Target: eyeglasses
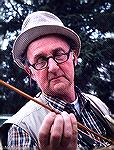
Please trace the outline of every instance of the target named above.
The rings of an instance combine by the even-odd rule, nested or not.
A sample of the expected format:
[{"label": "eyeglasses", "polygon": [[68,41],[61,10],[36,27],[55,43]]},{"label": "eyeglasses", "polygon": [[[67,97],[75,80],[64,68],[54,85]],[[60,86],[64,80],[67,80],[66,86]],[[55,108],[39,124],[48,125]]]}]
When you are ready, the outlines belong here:
[{"label": "eyeglasses", "polygon": [[44,57],[46,56],[40,56],[37,58],[35,63],[31,65],[29,62],[29,66],[31,66],[35,69],[37,70],[41,70],[47,67],[48,66],[48,62],[49,58],[51,58],[58,64],[60,64],[66,62],[69,58],[69,54],[70,56],[71,49],[69,49],[68,53],[65,53],[63,49],[62,48],[58,49],[54,52],[52,56]]}]

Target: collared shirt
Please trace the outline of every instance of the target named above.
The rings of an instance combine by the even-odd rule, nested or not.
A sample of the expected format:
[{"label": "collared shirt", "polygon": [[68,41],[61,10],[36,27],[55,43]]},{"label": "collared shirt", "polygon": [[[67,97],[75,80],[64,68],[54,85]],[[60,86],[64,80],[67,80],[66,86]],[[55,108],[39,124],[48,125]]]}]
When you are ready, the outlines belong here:
[{"label": "collared shirt", "polygon": [[[90,107],[90,104],[88,100],[81,94],[80,90],[76,87],[76,91],[77,97],[78,99],[69,105],[68,103],[69,110],[72,109],[72,111],[75,115],[78,121],[87,127],[91,129],[95,132],[101,135],[105,136],[107,135],[107,131],[105,127],[103,122],[100,119]],[[19,127],[15,125],[13,125],[10,129],[8,133],[8,146],[10,147],[13,145],[20,146],[20,147],[26,144],[27,147],[34,147],[36,144],[30,135],[24,133],[25,131]],[[79,130],[78,139],[78,145],[81,150],[86,150],[84,149],[90,150],[94,148],[95,147],[107,146],[110,145],[106,142],[102,140],[100,142],[99,138],[98,141],[92,139],[95,139],[94,135],[90,133],[87,131],[85,135],[83,132],[84,131]],[[57,97],[55,98],[50,97],[42,93],[41,97],[45,99],[50,107],[60,112],[65,111],[63,110],[67,111],[66,108],[66,102],[65,102]],[[78,107],[78,112],[77,110]]]}]

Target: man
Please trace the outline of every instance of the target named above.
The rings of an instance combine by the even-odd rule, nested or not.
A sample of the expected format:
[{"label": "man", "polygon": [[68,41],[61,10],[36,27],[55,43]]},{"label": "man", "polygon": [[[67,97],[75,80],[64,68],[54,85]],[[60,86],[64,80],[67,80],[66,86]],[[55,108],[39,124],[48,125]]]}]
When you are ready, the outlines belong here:
[{"label": "man", "polygon": [[[24,69],[29,75],[37,84],[40,88],[42,92],[37,94],[36,98],[60,113],[49,112],[49,111],[35,103],[31,101],[29,102],[18,112],[10,119],[6,121],[1,130],[3,137],[3,144],[7,146],[7,148],[12,149],[28,149],[51,150],[74,150],[78,149],[91,150],[98,147],[108,146],[111,144],[106,141],[98,138],[96,139],[94,134],[87,131],[83,131],[78,129],[77,125],[77,121],[78,121],[95,132],[103,136],[108,137],[113,137],[114,131],[114,120],[109,116],[110,112],[106,105],[97,98],[91,95],[82,93],[74,84],[74,68],[77,63],[77,58],[79,54],[81,45],[79,36],[75,32],[68,28],[64,26],[60,19],[58,17],[51,13],[43,11],[39,11],[28,15],[23,24],[21,33],[17,38],[14,44],[13,49],[13,57],[18,66]],[[7,141],[7,144],[4,142]]]}]

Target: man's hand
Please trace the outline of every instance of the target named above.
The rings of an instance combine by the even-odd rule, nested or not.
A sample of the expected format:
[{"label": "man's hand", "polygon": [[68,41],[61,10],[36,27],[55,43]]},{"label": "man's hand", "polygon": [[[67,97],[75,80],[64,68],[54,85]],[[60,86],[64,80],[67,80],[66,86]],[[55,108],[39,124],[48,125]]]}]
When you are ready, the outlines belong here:
[{"label": "man's hand", "polygon": [[54,112],[50,112],[45,118],[39,131],[39,144],[40,150],[76,150],[77,144],[77,134],[78,136],[77,129],[77,122],[75,116],[73,114],[69,114],[65,112],[62,112],[60,116],[60,114],[55,114]]}]

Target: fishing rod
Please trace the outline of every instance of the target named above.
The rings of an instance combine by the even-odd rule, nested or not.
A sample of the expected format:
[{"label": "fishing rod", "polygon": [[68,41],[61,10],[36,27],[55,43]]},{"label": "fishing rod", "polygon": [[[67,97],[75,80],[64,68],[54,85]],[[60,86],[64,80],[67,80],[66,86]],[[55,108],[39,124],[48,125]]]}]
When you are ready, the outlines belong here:
[{"label": "fishing rod", "polygon": [[[28,99],[29,100],[31,100],[40,105],[46,109],[52,112],[55,112],[57,114],[61,114],[47,105],[40,101],[37,100],[39,99],[34,98],[26,93],[20,90],[6,82],[4,82],[4,81],[0,79],[0,84],[3,85],[12,90],[24,97]],[[91,133],[97,138],[99,137],[100,139],[105,140],[113,145],[114,145],[114,141],[103,136],[95,132],[87,127],[86,127],[80,123],[78,122],[77,121],[77,125],[79,129],[82,129],[87,131]]]}]

